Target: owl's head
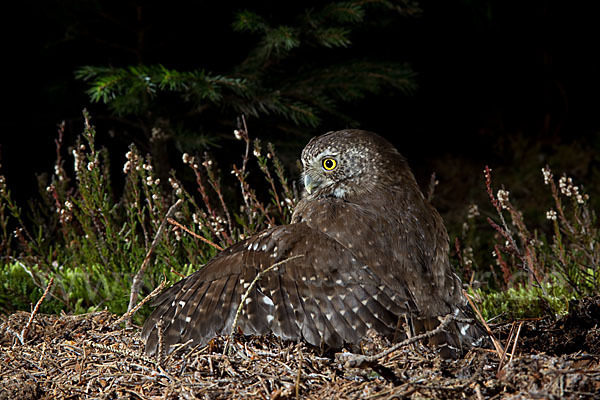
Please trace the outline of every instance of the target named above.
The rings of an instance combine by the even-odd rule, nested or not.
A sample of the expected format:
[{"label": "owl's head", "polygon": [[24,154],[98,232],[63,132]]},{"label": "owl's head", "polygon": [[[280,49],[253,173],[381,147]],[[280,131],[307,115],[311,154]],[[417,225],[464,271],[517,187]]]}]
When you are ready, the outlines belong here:
[{"label": "owl's head", "polygon": [[398,172],[409,171],[405,160],[390,143],[381,137],[373,133],[360,130],[344,130],[329,133],[313,138],[302,151],[303,179],[307,195],[314,198],[328,196],[347,198],[397,183],[401,179]]}]

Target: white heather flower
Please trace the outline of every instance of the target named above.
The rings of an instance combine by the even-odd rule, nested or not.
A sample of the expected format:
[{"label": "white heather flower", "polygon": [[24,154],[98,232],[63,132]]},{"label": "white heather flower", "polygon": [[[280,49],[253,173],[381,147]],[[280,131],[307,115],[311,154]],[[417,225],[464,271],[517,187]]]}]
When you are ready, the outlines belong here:
[{"label": "white heather flower", "polygon": [[132,160],[132,156],[133,154],[131,150],[129,151],[125,154],[127,160]]},{"label": "white heather flower", "polygon": [[159,196],[157,194],[153,194],[152,196],[153,200],[157,201],[159,200]]},{"label": "white heather flower", "polygon": [[185,164],[189,163],[190,159],[190,157],[188,153],[184,153],[182,156],[182,160]]},{"label": "white heather flower", "polygon": [[75,171],[78,171],[80,166],[80,162],[79,155],[76,150],[73,150],[72,152],[74,159],[74,167]]},{"label": "white heather flower", "polygon": [[552,174],[550,169],[548,168],[542,168],[542,172],[544,180],[544,184],[549,184],[551,179],[552,179]]},{"label": "white heather flower", "polygon": [[82,151],[82,152],[86,150],[86,148],[84,144],[82,144],[79,146],[79,150]]},{"label": "white heather flower", "polygon": [[480,215],[480,213],[476,204],[471,204],[468,209],[468,213],[467,217],[468,219],[472,219]]},{"label": "white heather flower", "polygon": [[123,173],[126,174],[131,170],[131,161],[128,160],[124,165],[123,168]]},{"label": "white heather flower", "polygon": [[546,214],[546,218],[549,220],[555,220],[557,219],[557,215],[556,211],[552,210],[548,210]]},{"label": "white heather flower", "polygon": [[192,216],[193,221],[195,224],[199,224],[199,219],[196,213],[193,213]]},{"label": "white heather flower", "polygon": [[500,189],[497,193],[497,197],[500,204],[503,209],[507,209],[508,207],[507,202],[508,204],[509,198],[509,192],[505,190]]},{"label": "white heather flower", "polygon": [[194,169],[198,169],[199,167],[200,166],[196,163],[194,163],[193,166]]},{"label": "white heather flower", "polygon": [[468,232],[469,228],[469,226],[467,222],[463,222],[462,226],[462,230],[463,234],[464,232]]},{"label": "white heather flower", "polygon": [[234,129],[234,135],[237,140],[242,140],[243,136],[242,135],[242,131],[236,129],[235,131]]},{"label": "white heather flower", "polygon": [[564,175],[559,179],[559,187],[562,194],[568,197],[572,196],[574,191],[573,189],[573,185],[572,178],[571,178]]},{"label": "white heather flower", "polygon": [[89,171],[93,171],[94,167],[95,167],[95,163],[93,162],[89,162],[87,165],[88,172]]},{"label": "white heather flower", "polygon": [[254,156],[258,157],[262,156],[261,155],[259,150],[255,148],[253,151]]},{"label": "white heather flower", "polygon": [[143,164],[143,168],[147,171],[152,171],[153,169],[152,165],[148,164]]},{"label": "white heather flower", "polygon": [[154,181],[152,177],[151,176],[147,176],[149,177],[146,177],[146,183],[149,187],[150,186],[152,185]]},{"label": "white heather flower", "polygon": [[154,181],[154,185],[159,185],[160,183],[160,179],[158,178]]},{"label": "white heather flower", "polygon": [[285,198],[285,203],[286,201],[287,205],[291,207],[292,205],[293,207],[293,201],[289,198]]},{"label": "white heather flower", "polygon": [[65,204],[64,204],[67,209],[70,210],[73,208],[73,203],[70,201],[69,200],[65,201]]},{"label": "white heather flower", "polygon": [[180,186],[178,182],[171,177],[169,177],[169,182],[172,188],[176,190],[180,189]]}]

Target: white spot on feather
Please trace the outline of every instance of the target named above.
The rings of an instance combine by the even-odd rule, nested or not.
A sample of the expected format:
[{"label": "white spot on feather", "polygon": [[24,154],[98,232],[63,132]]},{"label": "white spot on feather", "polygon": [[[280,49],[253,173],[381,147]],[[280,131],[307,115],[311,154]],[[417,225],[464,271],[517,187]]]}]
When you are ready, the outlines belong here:
[{"label": "white spot on feather", "polygon": [[259,244],[257,241],[255,244],[254,242],[253,249],[254,250],[256,251],[258,248]]},{"label": "white spot on feather", "polygon": [[187,316],[189,317],[186,317],[185,322],[188,323],[191,321],[191,317]]},{"label": "white spot on feather", "polygon": [[262,251],[266,251],[267,250],[267,246],[268,245],[264,244],[263,245],[261,248]]},{"label": "white spot on feather", "polygon": [[274,316],[270,314],[269,314],[265,317],[267,318],[267,322],[270,323],[274,320]]},{"label": "white spot on feather", "polygon": [[268,297],[267,296],[263,296],[262,298],[262,302],[267,305],[272,306],[274,305],[273,301]]},{"label": "white spot on feather", "polygon": [[185,301],[179,301],[179,306],[184,307],[186,303]]},{"label": "white spot on feather", "polygon": [[465,336],[469,327],[469,325],[466,325],[466,324],[462,326],[461,327],[460,329],[461,335]]}]

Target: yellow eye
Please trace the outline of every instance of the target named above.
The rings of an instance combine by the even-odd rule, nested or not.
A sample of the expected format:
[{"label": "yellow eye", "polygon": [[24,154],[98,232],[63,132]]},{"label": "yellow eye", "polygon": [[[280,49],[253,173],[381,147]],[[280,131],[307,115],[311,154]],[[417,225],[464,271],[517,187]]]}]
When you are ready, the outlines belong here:
[{"label": "yellow eye", "polygon": [[322,162],[323,168],[328,171],[331,171],[336,168],[337,164],[336,160],[332,158],[324,158]]}]

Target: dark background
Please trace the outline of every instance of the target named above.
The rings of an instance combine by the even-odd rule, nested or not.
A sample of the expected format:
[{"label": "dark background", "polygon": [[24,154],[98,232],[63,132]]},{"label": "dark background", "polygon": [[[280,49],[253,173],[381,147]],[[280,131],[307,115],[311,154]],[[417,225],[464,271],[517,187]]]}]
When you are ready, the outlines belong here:
[{"label": "dark background", "polygon": [[[418,90],[411,96],[391,93],[346,106],[365,129],[381,133],[394,143],[408,158],[422,183],[434,168],[443,176],[443,160],[463,160],[479,174],[481,165],[499,166],[519,163],[518,157],[506,156],[522,150],[522,157],[530,157],[527,147],[535,146],[540,168],[559,146],[577,146],[593,153],[599,146],[600,70],[598,14],[591,2],[575,1],[450,0],[419,2],[423,11],[419,18],[402,18],[392,31],[354,36],[352,51],[366,51],[373,57],[409,62],[417,73]],[[99,141],[123,154],[130,139],[125,135],[110,136],[112,125],[102,104],[91,104],[85,92],[86,84],[74,79],[73,70],[82,65],[126,65],[159,63],[183,70],[203,67],[216,73],[246,56],[243,51],[249,38],[233,32],[231,25],[236,11],[246,8],[273,15],[283,11],[286,2],[199,1],[193,2],[105,2],[102,7],[91,1],[55,1],[14,3],[3,11],[3,113],[0,137],[2,168],[13,194],[19,199],[29,198],[36,192],[35,173],[52,171],[56,125],[65,119],[70,140],[82,130],[81,109],[88,108],[99,128]],[[140,39],[132,28],[141,23],[147,27],[141,52],[131,52]],[[318,131],[344,128],[325,121]],[[136,9],[141,3],[144,11],[140,21]],[[521,150],[505,144],[521,142]]]}]

